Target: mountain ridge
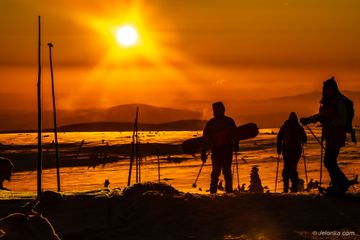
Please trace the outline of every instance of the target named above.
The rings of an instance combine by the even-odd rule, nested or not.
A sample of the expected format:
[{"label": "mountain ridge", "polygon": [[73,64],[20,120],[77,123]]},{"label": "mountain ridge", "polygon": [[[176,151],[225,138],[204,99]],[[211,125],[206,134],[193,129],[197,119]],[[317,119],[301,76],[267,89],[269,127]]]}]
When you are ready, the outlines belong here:
[{"label": "mountain ridge", "polygon": [[[155,106],[147,104],[135,103],[133,104],[124,104],[102,109],[62,110],[57,110],[57,116],[58,126],[62,126],[74,124],[100,122],[115,122],[130,123],[134,121],[135,117],[136,107],[139,106],[139,123],[154,124],[163,124],[163,123],[195,119],[202,120],[210,118],[211,108],[210,103],[207,109],[208,115],[203,115],[204,107],[190,106],[199,111]],[[318,111],[321,92],[315,91],[306,93],[290,96],[283,96],[275,98],[270,98],[266,100],[246,101],[237,102],[237,104],[230,104],[226,105],[228,115],[232,117],[240,124],[248,122],[255,122],[262,128],[275,127],[279,127],[293,110],[299,117],[313,115]],[[11,111],[5,110],[0,110],[0,131],[10,131],[15,129],[25,131],[37,128],[37,114],[33,111],[23,111],[15,110]],[[344,95],[353,100],[355,105],[355,115],[354,124],[360,124],[360,119],[357,115],[357,110],[360,105],[360,91],[343,91]],[[52,112],[48,110],[43,112],[43,129],[50,129],[53,125]]]}]

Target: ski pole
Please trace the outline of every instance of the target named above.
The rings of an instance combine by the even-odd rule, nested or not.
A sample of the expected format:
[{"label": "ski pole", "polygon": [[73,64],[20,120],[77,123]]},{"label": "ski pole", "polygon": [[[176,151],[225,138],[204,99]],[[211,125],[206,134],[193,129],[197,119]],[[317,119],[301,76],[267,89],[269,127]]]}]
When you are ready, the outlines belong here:
[{"label": "ski pole", "polygon": [[192,187],[195,188],[198,186],[196,184],[201,172],[203,167],[205,163],[204,161],[201,166],[197,176],[194,183],[193,183]]},{"label": "ski pole", "polygon": [[308,125],[306,125],[307,129],[308,129],[315,139],[320,145],[322,148],[323,146],[323,145],[321,141],[319,139],[310,128]]},{"label": "ski pole", "polygon": [[320,167],[320,177],[319,186],[321,186],[322,180],[322,173],[323,157],[323,153],[324,147],[322,143],[322,138],[321,141],[316,136],[312,130],[310,129],[308,125],[306,125],[307,128],[311,133],[319,144],[320,144],[321,148],[321,152]]},{"label": "ski pole", "polygon": [[232,164],[232,182],[233,182],[235,170],[235,164]]},{"label": "ski pole", "polygon": [[304,161],[304,167],[305,171],[306,183],[308,186],[308,177],[307,173],[306,160],[304,149],[304,146],[302,146],[303,157]]},{"label": "ski pole", "polygon": [[321,152],[320,167],[320,175],[319,179],[320,178],[319,185],[321,188],[322,180],[322,172],[323,158],[323,150],[324,148],[322,144],[321,146]]},{"label": "ski pole", "polygon": [[279,165],[280,159],[280,155],[278,155],[277,168],[276,173],[275,188],[275,193],[277,189],[278,174]]},{"label": "ski pole", "polygon": [[238,164],[237,151],[235,151],[235,157],[236,165],[237,177],[238,189],[240,192],[240,188],[239,173]]}]

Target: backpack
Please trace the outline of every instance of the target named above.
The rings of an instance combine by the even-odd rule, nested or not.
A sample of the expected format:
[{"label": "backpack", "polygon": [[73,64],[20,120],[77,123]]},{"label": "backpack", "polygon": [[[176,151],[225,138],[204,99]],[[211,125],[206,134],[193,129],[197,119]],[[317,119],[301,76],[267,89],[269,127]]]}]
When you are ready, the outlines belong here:
[{"label": "backpack", "polygon": [[345,96],[343,96],[343,100],[346,107],[346,111],[347,117],[345,127],[346,134],[347,133],[351,134],[351,138],[354,143],[358,142],[356,140],[355,132],[353,129],[352,124],[355,113],[354,109],[354,105],[353,101],[348,98]]},{"label": "backpack", "polygon": [[301,149],[302,143],[299,127],[295,125],[291,126],[287,125],[287,126],[284,132],[282,143],[283,148],[285,149],[292,150],[296,150]]}]

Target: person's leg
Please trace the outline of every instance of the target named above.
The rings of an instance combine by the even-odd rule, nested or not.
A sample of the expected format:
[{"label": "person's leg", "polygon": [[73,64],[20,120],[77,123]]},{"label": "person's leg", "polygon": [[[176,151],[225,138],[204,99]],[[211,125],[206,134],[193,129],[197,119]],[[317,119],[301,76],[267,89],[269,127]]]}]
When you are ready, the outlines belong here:
[{"label": "person's leg", "polygon": [[225,181],[225,187],[226,193],[230,193],[233,192],[233,185],[231,168],[232,166],[232,149],[228,149],[228,150],[224,152],[223,172],[223,173]]},{"label": "person's leg", "polygon": [[286,194],[289,190],[289,182],[291,174],[290,158],[289,154],[285,151],[284,153],[283,151],[284,167],[282,173],[283,180],[283,184],[284,188],[283,190]]},{"label": "person's leg", "polygon": [[292,185],[291,188],[291,192],[297,192],[298,190],[298,183],[299,179],[298,177],[298,173],[296,169],[293,169],[291,173],[291,178],[290,176]]},{"label": "person's leg", "polygon": [[211,178],[210,189],[210,193],[216,193],[217,191],[218,184],[220,173],[221,175],[221,155],[218,151],[214,150],[213,150],[211,158],[212,160],[212,169]]},{"label": "person's leg", "polygon": [[284,166],[283,172],[282,170],[283,184],[283,192],[286,193],[289,191],[289,176],[288,171]]},{"label": "person's leg", "polygon": [[340,150],[340,147],[335,147],[331,146],[333,147],[327,147],[325,151],[324,164],[324,165],[328,171],[331,181],[332,186],[336,188],[340,187],[340,188],[347,184],[348,184],[349,181],[345,175],[341,170],[338,165],[337,160]]},{"label": "person's leg", "polygon": [[301,156],[301,152],[294,152],[294,153],[291,157],[291,164],[290,177],[292,185],[291,188],[291,192],[297,192],[298,190],[298,184],[299,180],[297,168],[298,163]]}]

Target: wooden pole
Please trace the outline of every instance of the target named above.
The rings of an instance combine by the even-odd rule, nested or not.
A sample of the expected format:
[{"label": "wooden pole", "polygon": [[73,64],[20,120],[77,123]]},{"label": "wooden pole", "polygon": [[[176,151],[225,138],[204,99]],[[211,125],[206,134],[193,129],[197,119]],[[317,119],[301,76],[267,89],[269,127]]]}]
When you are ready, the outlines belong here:
[{"label": "wooden pole", "polygon": [[137,147],[138,163],[138,183],[141,183],[141,164],[142,160],[140,150],[140,143],[138,140]]},{"label": "wooden pole", "polygon": [[136,121],[135,128],[135,146],[134,144],[135,150],[135,154],[136,170],[136,180],[135,180],[137,184],[139,181],[139,166],[138,149],[138,136],[137,127],[137,123]]},{"label": "wooden pole", "polygon": [[52,43],[48,43],[49,48],[50,66],[51,75],[52,87],[52,94],[53,114],[54,129],[55,141],[56,159],[57,179],[57,190],[59,193],[61,189],[60,178],[60,166],[59,162],[60,162],[59,152],[58,145],[57,126],[56,107],[55,92],[54,81],[53,70],[52,57],[52,53],[51,48],[52,50],[53,45]]},{"label": "wooden pole", "polygon": [[138,106],[136,110],[136,115],[134,125],[132,139],[130,162],[128,178],[128,186],[130,186],[131,182],[131,176],[133,163],[135,150],[135,132],[137,123],[138,113]]},{"label": "wooden pole", "polygon": [[140,160],[141,162],[140,157],[139,139],[138,130],[138,108],[137,110],[137,115],[136,120],[137,118],[136,125],[136,133],[135,131],[136,137],[135,136],[136,142],[136,154],[137,166],[136,171],[137,169],[137,181],[135,182],[140,183],[141,179],[141,171]]},{"label": "wooden pole", "polygon": [[37,170],[37,194],[38,198],[41,195],[42,191],[42,135],[41,137],[42,131],[42,121],[41,94],[41,40],[40,36],[41,36],[40,20],[40,16],[38,16],[38,76],[37,89],[38,121],[38,149]]},{"label": "wooden pole", "polygon": [[160,170],[160,157],[159,148],[157,148],[157,153],[158,167],[158,183],[162,182],[161,181],[161,180],[160,177],[161,179]]}]

